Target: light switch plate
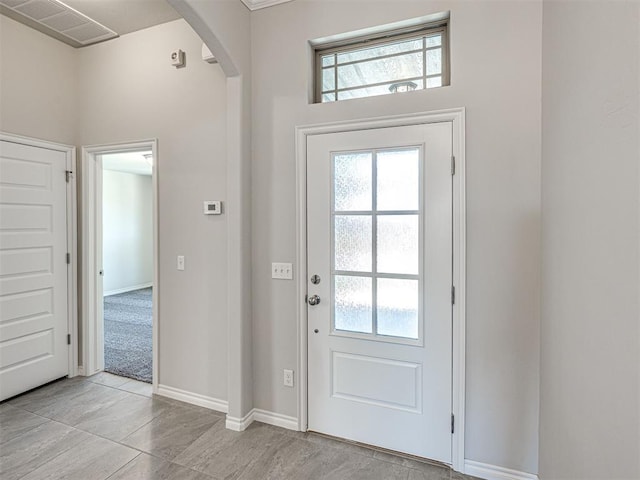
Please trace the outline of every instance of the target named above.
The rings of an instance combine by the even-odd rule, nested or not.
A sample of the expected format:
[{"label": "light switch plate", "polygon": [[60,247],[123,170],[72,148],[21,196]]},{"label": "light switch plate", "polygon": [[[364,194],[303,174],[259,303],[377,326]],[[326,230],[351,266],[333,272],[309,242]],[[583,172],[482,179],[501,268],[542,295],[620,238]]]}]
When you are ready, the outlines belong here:
[{"label": "light switch plate", "polygon": [[272,279],[293,279],[293,271],[291,263],[272,263]]}]

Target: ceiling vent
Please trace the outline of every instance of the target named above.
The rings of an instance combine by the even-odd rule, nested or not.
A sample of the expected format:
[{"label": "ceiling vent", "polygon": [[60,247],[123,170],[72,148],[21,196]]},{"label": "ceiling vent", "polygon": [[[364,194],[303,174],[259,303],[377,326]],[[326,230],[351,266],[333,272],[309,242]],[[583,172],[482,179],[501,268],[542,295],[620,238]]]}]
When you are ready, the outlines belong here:
[{"label": "ceiling vent", "polygon": [[74,47],[81,47],[118,37],[117,33],[57,0],[0,0],[0,12],[16,20],[68,44]]}]

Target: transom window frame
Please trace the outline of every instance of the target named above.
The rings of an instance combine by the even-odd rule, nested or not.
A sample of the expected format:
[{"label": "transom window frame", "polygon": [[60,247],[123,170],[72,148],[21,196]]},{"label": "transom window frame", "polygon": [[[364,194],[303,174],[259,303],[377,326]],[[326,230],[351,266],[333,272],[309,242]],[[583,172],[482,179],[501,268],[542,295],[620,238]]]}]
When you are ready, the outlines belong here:
[{"label": "transom window frame", "polygon": [[[409,144],[398,147],[382,147],[331,152],[330,242],[330,292],[331,298],[330,321],[330,331],[329,335],[334,336],[405,345],[424,346],[425,337],[424,324],[425,319],[424,304],[425,267],[424,263],[425,247],[425,201],[424,180],[426,156],[424,144]],[[418,210],[377,210],[377,156],[380,152],[395,151],[400,150],[418,150],[419,171],[418,188]],[[401,215],[418,215],[418,274],[384,273],[379,272],[377,268],[377,252],[376,243],[377,224],[376,217],[381,216],[397,216]],[[377,279],[406,279],[418,281],[418,338],[382,334],[377,332],[377,288],[375,284]],[[335,210],[335,158],[341,154],[371,153],[372,170],[372,199],[371,210]],[[362,272],[355,270],[336,270],[335,217],[343,215],[365,216],[369,215],[372,219],[372,264],[370,272]],[[335,276],[346,276],[366,278],[370,278],[372,282],[373,295],[372,300],[372,332],[368,333],[340,329],[336,328],[335,307]]]},{"label": "transom window frame", "polygon": [[[335,85],[336,96],[334,101],[323,102],[322,98],[323,92],[323,70],[327,68],[336,68],[337,77],[337,63],[323,68],[322,57],[331,54],[337,55],[342,53],[366,49],[382,45],[390,45],[412,39],[417,39],[441,34],[441,46],[435,47],[427,47],[424,43],[422,49],[417,51],[423,51],[423,74],[420,78],[423,82],[423,88],[415,91],[427,90],[427,78],[441,75],[426,75],[426,50],[437,48],[442,48],[442,82],[440,87],[432,87],[428,89],[450,86],[450,81],[449,19],[440,21],[407,28],[390,30],[376,34],[359,36],[339,41],[313,45],[315,59],[314,64],[314,103],[334,103],[345,100],[338,100],[338,92],[388,84],[389,82],[367,84],[362,86],[339,89],[337,79]],[[384,58],[387,56],[381,56],[370,59]],[[403,52],[397,55],[406,54],[411,52]],[[409,80],[401,79],[399,83]]]}]

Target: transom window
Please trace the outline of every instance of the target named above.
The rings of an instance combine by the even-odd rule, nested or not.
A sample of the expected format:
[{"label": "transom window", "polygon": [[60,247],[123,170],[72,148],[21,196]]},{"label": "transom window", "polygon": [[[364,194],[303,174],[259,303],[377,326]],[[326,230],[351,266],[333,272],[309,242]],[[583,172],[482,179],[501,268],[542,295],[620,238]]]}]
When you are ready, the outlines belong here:
[{"label": "transom window", "polygon": [[369,37],[352,40],[348,44],[316,46],[316,103],[321,103],[432,88],[448,85],[449,81],[448,68],[448,59],[447,24],[435,26],[423,27],[417,31],[385,34],[384,38],[373,38]]}]

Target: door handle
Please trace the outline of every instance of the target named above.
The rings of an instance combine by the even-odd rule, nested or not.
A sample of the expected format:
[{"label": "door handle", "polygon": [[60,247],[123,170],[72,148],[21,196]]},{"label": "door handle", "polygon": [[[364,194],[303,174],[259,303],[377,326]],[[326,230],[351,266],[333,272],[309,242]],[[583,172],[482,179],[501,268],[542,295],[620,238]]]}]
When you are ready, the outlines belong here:
[{"label": "door handle", "polygon": [[309,297],[308,301],[309,305],[314,306],[319,304],[321,300],[321,299],[318,295],[314,295],[310,297]]}]

